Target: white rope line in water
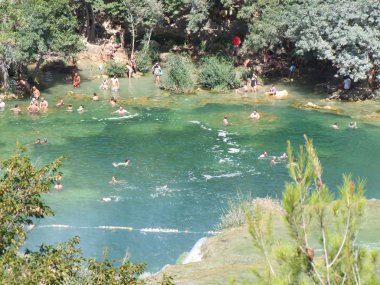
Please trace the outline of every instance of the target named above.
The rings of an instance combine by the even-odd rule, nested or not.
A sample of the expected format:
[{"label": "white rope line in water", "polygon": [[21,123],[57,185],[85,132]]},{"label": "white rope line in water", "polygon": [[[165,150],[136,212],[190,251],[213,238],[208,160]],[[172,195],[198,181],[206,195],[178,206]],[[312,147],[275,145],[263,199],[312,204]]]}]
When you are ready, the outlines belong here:
[{"label": "white rope line in water", "polygon": [[172,229],[158,228],[146,228],[136,229],[132,227],[122,226],[103,226],[91,227],[77,226],[73,226],[61,224],[53,224],[51,225],[43,225],[37,226],[35,227],[42,228],[60,228],[64,229],[66,228],[87,229],[91,229],[112,230],[118,230],[137,231],[141,232],[158,233],[171,233],[192,234],[204,234],[215,235],[221,233],[217,231],[212,231],[200,232],[185,230]]}]

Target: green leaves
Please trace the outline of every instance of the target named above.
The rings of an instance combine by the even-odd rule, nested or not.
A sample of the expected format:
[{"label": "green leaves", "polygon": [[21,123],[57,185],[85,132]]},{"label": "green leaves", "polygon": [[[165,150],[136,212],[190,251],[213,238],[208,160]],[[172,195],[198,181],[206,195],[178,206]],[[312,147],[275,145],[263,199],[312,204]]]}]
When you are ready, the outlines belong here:
[{"label": "green leaves", "polygon": [[40,168],[33,166],[29,158],[25,156],[26,149],[18,145],[16,150],[10,159],[0,162],[0,255],[10,247],[17,248],[22,245],[26,237],[26,226],[32,223],[32,218],[42,218],[47,215],[52,215],[53,211],[45,203],[41,198],[41,194],[48,192],[50,187],[54,183],[54,178],[58,172],[58,167],[62,162],[63,156],[52,163],[41,167]]}]

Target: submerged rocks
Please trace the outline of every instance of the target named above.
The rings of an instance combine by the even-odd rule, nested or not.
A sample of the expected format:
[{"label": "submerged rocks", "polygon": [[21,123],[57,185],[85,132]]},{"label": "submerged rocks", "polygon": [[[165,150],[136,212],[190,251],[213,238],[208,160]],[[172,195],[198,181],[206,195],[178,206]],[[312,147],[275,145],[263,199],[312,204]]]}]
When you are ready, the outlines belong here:
[{"label": "submerged rocks", "polygon": [[332,95],[327,99],[334,100],[353,101],[353,102],[357,101],[361,101],[369,99],[375,99],[375,94],[370,90],[366,88],[354,88],[356,89],[348,90],[338,90],[332,93]]},{"label": "submerged rocks", "polygon": [[324,106],[320,106],[311,102],[309,102],[303,106],[305,107],[305,108],[321,110],[333,111],[338,112],[338,109],[334,107],[328,105]]}]

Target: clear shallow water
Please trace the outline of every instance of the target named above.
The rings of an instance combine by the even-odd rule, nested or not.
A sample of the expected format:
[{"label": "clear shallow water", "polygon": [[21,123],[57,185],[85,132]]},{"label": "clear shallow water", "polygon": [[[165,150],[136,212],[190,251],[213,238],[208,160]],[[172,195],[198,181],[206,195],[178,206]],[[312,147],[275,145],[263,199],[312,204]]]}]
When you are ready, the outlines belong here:
[{"label": "clear shallow water", "polygon": [[[284,183],[289,177],[284,163],[272,167],[268,160],[257,160],[258,156],[265,150],[271,155],[279,155],[286,150],[286,141],[291,140],[295,147],[303,142],[303,133],[313,138],[325,170],[325,180],[332,190],[341,183],[341,173],[351,172],[354,177],[366,177],[368,182],[367,198],[380,198],[380,193],[377,187],[380,183],[378,172],[380,128],[363,120],[357,120],[360,128],[353,130],[345,128],[351,119],[347,116],[293,108],[294,103],[321,100],[306,86],[284,86],[290,91],[291,99],[282,101],[272,101],[263,95],[245,97],[240,94],[213,94],[205,92],[195,95],[169,95],[155,88],[151,77],[121,81],[120,101],[133,115],[124,119],[110,113],[114,110],[108,104],[109,92],[102,93],[98,88],[102,80],[96,77],[96,70],[82,70],[83,85],[72,96],[64,95],[72,89],[62,74],[45,75],[51,87],[41,90],[51,105],[49,113],[33,117],[27,114],[15,117],[8,111],[0,113],[0,158],[6,158],[12,150],[16,142],[29,145],[29,152],[37,165],[42,165],[61,155],[68,157],[62,166],[64,191],[58,192],[53,190],[44,197],[57,214],[39,222],[37,227],[31,233],[25,246],[34,249],[42,242],[52,243],[66,240],[75,235],[81,236],[81,246],[86,256],[101,257],[104,248],[108,249],[110,257],[120,259],[128,254],[134,262],[147,262],[149,271],[157,271],[166,263],[174,263],[181,253],[189,250],[199,238],[209,235],[208,231],[213,230],[228,200],[238,195],[280,197]],[[57,109],[53,106],[62,98],[76,107],[83,102],[88,112],[81,114]],[[363,112],[360,107],[340,104],[340,107],[356,118]],[[246,119],[254,108],[262,114],[262,119],[257,123]],[[111,163],[122,161],[127,157],[132,161],[129,167],[113,167]],[[109,183],[113,174],[121,180],[128,180],[127,184],[113,185]],[[33,145],[36,137],[49,139],[49,145]],[[95,90],[101,95],[101,102],[91,102],[90,97]],[[149,228],[174,229],[180,232],[152,232]],[[329,127],[335,120],[343,127],[336,132]],[[221,125],[225,114],[232,125],[226,128]],[[104,203],[98,201],[103,197],[110,197],[112,202]],[[20,102],[24,110],[28,101]],[[7,102],[7,108],[15,102]],[[111,226],[127,228],[116,229]]]}]

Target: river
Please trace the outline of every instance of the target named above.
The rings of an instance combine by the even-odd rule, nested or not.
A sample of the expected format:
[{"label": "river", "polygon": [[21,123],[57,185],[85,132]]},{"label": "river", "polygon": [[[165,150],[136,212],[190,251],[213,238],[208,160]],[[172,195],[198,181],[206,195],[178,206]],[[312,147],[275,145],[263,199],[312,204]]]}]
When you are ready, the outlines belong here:
[{"label": "river", "polygon": [[[31,231],[25,246],[35,250],[39,244],[60,242],[76,235],[81,236],[81,247],[85,255],[101,258],[106,247],[110,258],[121,259],[128,255],[133,262],[147,262],[149,271],[156,271],[168,263],[174,263],[180,254],[189,250],[199,238],[211,235],[227,202],[238,197],[281,197],[284,183],[289,180],[285,162],[272,166],[269,160],[258,160],[258,156],[265,150],[270,155],[280,156],[285,150],[288,139],[296,147],[303,142],[303,133],[313,139],[324,168],[325,183],[335,192],[344,172],[367,179],[367,199],[380,199],[378,167],[380,159],[379,143],[380,135],[379,123],[366,117],[380,108],[378,102],[346,103],[328,103],[339,109],[341,113],[301,109],[297,107],[310,101],[325,106],[324,94],[317,94],[310,86],[298,83],[277,83],[277,89],[287,89],[290,95],[287,100],[274,100],[263,94],[264,86],[256,95],[248,94],[200,92],[186,95],[169,94],[156,87],[151,76],[133,79],[121,79],[121,91],[117,96],[120,102],[132,115],[123,117],[110,113],[115,110],[107,103],[112,91],[101,91],[96,65],[80,70],[83,85],[74,91],[64,74],[49,72],[43,74],[45,87],[41,91],[50,104],[50,112],[36,116],[25,114],[14,116],[7,110],[0,113],[0,158],[4,160],[12,151],[17,141],[28,146],[28,153],[39,167],[63,154],[66,158],[62,166],[64,190],[58,192],[53,190],[43,197],[55,212],[55,216],[38,221],[35,228]],[[87,111],[83,113],[70,112],[54,107],[60,98],[67,104],[84,105]],[[123,161],[127,158],[132,162],[128,167],[114,167],[111,163]],[[262,116],[258,122],[247,118],[255,108]],[[46,145],[33,145],[34,139],[47,137],[50,142]],[[128,182],[114,185],[109,183],[113,175]],[[98,102],[91,102],[92,92],[97,92],[102,99]],[[348,129],[347,124],[353,120],[357,121],[358,129]],[[231,126],[223,127],[223,115],[227,116]],[[342,127],[335,131],[329,126],[336,121]],[[25,111],[29,100],[18,102]],[[111,202],[99,202],[103,197],[111,198]],[[16,103],[7,101],[7,108]]]}]

